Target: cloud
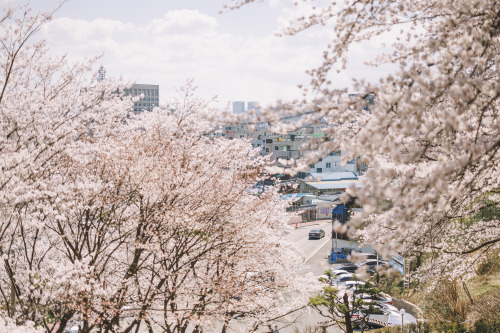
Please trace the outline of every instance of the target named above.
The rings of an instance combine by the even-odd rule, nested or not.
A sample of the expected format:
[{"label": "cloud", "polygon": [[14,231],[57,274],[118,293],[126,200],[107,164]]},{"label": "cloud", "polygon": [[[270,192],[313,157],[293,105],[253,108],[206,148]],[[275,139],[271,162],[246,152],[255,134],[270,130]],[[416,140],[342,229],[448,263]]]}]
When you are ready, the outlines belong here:
[{"label": "cloud", "polygon": [[175,33],[185,34],[194,33],[199,33],[207,30],[208,29],[212,29],[217,25],[216,18],[201,13],[196,10],[187,10],[176,10],[165,13],[161,19],[154,19],[151,24],[147,28],[147,30],[154,34]]},{"label": "cloud", "polygon": [[0,6],[4,6],[11,3],[17,1],[15,0],[0,0]]},{"label": "cloud", "polygon": [[[296,88],[297,84],[307,84],[309,79],[305,71],[319,65],[322,58],[322,53],[331,37],[331,30],[305,31],[294,37],[277,38],[272,31],[263,36],[255,36],[233,31],[219,23],[220,16],[211,16],[195,10],[171,10],[145,24],[125,23],[117,20],[97,19],[90,21],[65,17],[56,19],[44,27],[43,33],[55,54],[68,53],[69,57],[78,58],[91,57],[103,53],[103,57],[100,61],[106,69],[108,76],[119,76],[142,83],[159,84],[161,102],[171,96],[175,88],[183,85],[188,78],[194,78],[201,95],[207,98],[218,94],[223,103],[229,100],[258,100],[264,105],[279,99],[292,99],[300,96],[300,91]],[[349,84],[349,73],[335,78],[336,83],[344,86]],[[364,48],[356,51],[357,57],[363,58]],[[353,75],[364,75],[360,67]]]},{"label": "cloud", "polygon": [[57,18],[45,25],[43,30],[47,39],[50,41],[67,43],[69,46],[73,43],[85,43],[94,41],[114,39],[120,37],[124,37],[129,34],[137,32],[135,28],[132,24],[126,24],[119,21],[99,18],[92,21],[88,21],[79,19],[72,19],[62,17],[64,18]]}]

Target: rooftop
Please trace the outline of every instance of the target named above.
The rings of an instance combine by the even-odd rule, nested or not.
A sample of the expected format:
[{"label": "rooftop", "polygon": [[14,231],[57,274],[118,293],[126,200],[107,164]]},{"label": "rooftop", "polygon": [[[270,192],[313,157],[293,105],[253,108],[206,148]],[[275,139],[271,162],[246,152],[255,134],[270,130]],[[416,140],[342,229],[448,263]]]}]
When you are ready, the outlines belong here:
[{"label": "rooftop", "polygon": [[325,173],[310,173],[306,176],[313,178],[310,180],[315,181],[328,181],[349,180],[357,180],[358,178],[355,173],[351,172],[329,172]]}]

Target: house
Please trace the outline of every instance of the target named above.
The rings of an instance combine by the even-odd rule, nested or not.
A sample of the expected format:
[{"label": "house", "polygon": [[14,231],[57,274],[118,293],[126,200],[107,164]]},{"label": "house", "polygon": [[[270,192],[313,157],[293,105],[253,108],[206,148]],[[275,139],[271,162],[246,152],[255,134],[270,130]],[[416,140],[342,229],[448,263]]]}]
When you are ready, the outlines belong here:
[{"label": "house", "polygon": [[344,192],[350,186],[361,187],[357,175],[352,172],[332,172],[328,173],[310,173],[306,175],[305,179],[300,180],[300,192],[309,192],[317,196],[340,193]]}]

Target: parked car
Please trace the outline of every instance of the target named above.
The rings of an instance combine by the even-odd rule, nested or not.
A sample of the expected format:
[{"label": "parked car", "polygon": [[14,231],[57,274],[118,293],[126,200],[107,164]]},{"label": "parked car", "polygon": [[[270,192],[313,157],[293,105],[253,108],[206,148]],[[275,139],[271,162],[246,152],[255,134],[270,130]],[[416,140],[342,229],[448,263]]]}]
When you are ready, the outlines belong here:
[{"label": "parked car", "polygon": [[321,281],[322,280],[329,280],[329,276],[325,275],[319,275],[321,276],[317,276],[317,279]]},{"label": "parked car", "polygon": [[346,289],[351,290],[356,290],[359,286],[364,285],[365,285],[365,282],[353,280],[351,281],[346,281],[343,285]]},{"label": "parked car", "polygon": [[353,273],[360,267],[356,264],[352,263],[348,263],[344,264],[334,267],[335,270],[344,270],[351,273]]},{"label": "parked car", "polygon": [[358,262],[360,261],[364,261],[370,259],[378,259],[377,254],[365,252],[360,252],[352,251],[351,253],[351,257],[352,259],[356,258]]},{"label": "parked car", "polygon": [[332,281],[332,285],[339,286],[343,285],[345,282],[350,281],[355,281],[356,279],[357,278],[353,275],[355,274],[348,273],[346,274],[342,274]]},{"label": "parked car", "polygon": [[345,270],[341,270],[332,268],[330,270],[333,278],[335,278],[340,275],[343,274],[351,273],[353,272],[349,272]]},{"label": "parked car", "polygon": [[309,239],[320,239],[324,237],[325,237],[325,231],[322,229],[312,229],[309,233]]},{"label": "parked car", "polygon": [[378,263],[376,259],[369,259],[365,261],[358,264],[361,267],[368,266],[366,267],[374,268],[378,265],[379,266],[387,265],[388,263],[387,261],[383,260],[378,260]]},{"label": "parked car", "polygon": [[373,296],[368,294],[362,294],[357,296],[357,298],[359,298],[367,302],[372,301],[383,304],[385,303],[387,304],[391,304],[392,306],[392,297],[384,293],[381,293],[381,294],[377,296]]}]

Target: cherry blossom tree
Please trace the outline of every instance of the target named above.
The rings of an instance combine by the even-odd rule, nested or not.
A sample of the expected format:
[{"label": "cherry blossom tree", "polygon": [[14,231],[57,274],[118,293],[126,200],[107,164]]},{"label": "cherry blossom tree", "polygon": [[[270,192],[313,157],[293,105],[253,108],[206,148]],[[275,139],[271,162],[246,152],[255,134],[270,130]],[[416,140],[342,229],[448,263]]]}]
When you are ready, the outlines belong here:
[{"label": "cherry blossom tree", "polygon": [[[356,197],[365,210],[354,218],[351,225],[357,226],[364,242],[375,246],[381,251],[396,250],[417,261],[421,268],[418,274],[428,279],[465,277],[472,274],[488,253],[500,246],[499,200],[500,158],[499,78],[500,2],[493,0],[456,1],[359,0],[312,2],[304,0],[294,2],[308,13],[292,22],[281,32],[285,35],[294,35],[316,26],[333,31],[333,38],[319,66],[310,70],[311,84],[305,88],[303,96],[289,103],[278,102],[279,114],[269,110],[267,118],[278,122],[276,130],[290,131],[309,123],[328,122],[324,138],[311,143],[311,153],[302,160],[289,162],[295,170],[302,170],[325,155],[338,150],[346,151],[345,162],[358,157],[370,166],[363,178],[363,188],[347,192]],[[370,40],[385,40],[387,44],[384,53],[372,59],[371,65],[393,63],[400,69],[372,84],[359,78],[355,82],[355,89],[361,93],[356,97],[347,97],[347,89],[334,89],[331,82],[337,72],[347,69],[350,49],[355,45]],[[301,115],[301,121],[285,124],[279,121],[284,117]],[[233,9],[252,2],[235,0],[228,5]],[[366,105],[368,96],[375,96],[375,105]]]},{"label": "cherry blossom tree", "polygon": [[[41,292],[43,278],[57,278],[58,274],[70,276],[78,273],[69,266],[61,267],[60,257],[53,253],[60,244],[58,240],[47,236],[48,221],[62,218],[57,209],[57,205],[65,195],[72,194],[71,179],[65,178],[62,172],[68,162],[67,152],[78,148],[79,142],[91,133],[96,137],[106,136],[123,116],[123,111],[128,103],[120,99],[116,92],[120,85],[110,81],[107,85],[99,84],[89,75],[93,60],[69,64],[65,57],[52,59],[47,57],[45,42],[36,39],[36,34],[52,14],[31,15],[27,7],[2,10],[0,38],[2,42],[0,54],[1,72],[0,85],[0,255],[5,269],[0,271],[2,303],[9,317],[20,318],[21,322],[28,319],[40,324],[40,317],[55,316],[54,304],[64,304],[64,298],[53,297]],[[62,312],[56,309],[64,322],[68,320]]]},{"label": "cherry blossom tree", "polygon": [[[105,140],[99,146],[115,147],[104,154],[90,152],[89,158],[77,158],[86,161],[95,156],[90,165],[96,169],[99,181],[108,180],[109,184],[97,191],[104,194],[108,188],[119,196],[107,204],[100,203],[95,208],[101,211],[112,203],[115,207],[111,213],[121,217],[117,221],[103,221],[111,235],[103,238],[110,242],[124,234],[126,240],[116,243],[116,247],[106,246],[114,253],[104,254],[102,263],[90,258],[92,266],[87,268],[95,282],[95,290],[83,291],[89,293],[84,304],[79,297],[74,305],[79,313],[83,313],[90,329],[93,324],[111,328],[118,324],[125,308],[131,321],[124,331],[135,329],[143,322],[151,329],[160,329],[169,332],[183,331],[190,327],[200,330],[226,331],[234,317],[241,317],[237,326],[244,331],[307,304],[307,296],[314,288],[310,288],[309,279],[296,275],[300,259],[293,255],[293,247],[285,242],[282,232],[289,217],[285,212],[287,203],[280,199],[274,188],[258,195],[251,190],[253,184],[267,176],[261,171],[269,162],[258,155],[247,141],[228,140],[207,135],[214,127],[202,120],[198,110],[214,111],[191,95],[188,89],[182,101],[171,105],[172,111],[158,110],[140,115],[120,127],[120,133]],[[121,203],[123,208],[118,215],[115,211]],[[69,243],[77,244],[78,240],[69,238]],[[100,219],[92,212],[93,222]]]},{"label": "cherry blossom tree", "polygon": [[315,285],[311,277],[297,275],[301,258],[283,236],[289,217],[285,210],[287,204],[272,186],[262,193],[253,191],[253,185],[267,177],[268,160],[259,156],[248,141],[220,139],[203,115],[214,111],[210,104],[195,97],[191,82],[181,92],[181,96],[167,108],[128,116],[133,102],[123,95],[124,83],[110,79],[97,81],[92,69],[96,59],[73,64],[64,57],[52,59],[47,56],[45,42],[36,40],[36,33],[52,15],[32,15],[24,6],[15,10],[5,10],[1,19],[0,138],[0,254],[4,269],[0,271],[1,327],[34,330],[33,324],[46,332],[62,332],[77,323],[83,331],[130,332],[145,326],[150,331],[184,332],[188,328],[200,332],[251,331],[276,318],[286,319],[287,314],[306,305]]}]

